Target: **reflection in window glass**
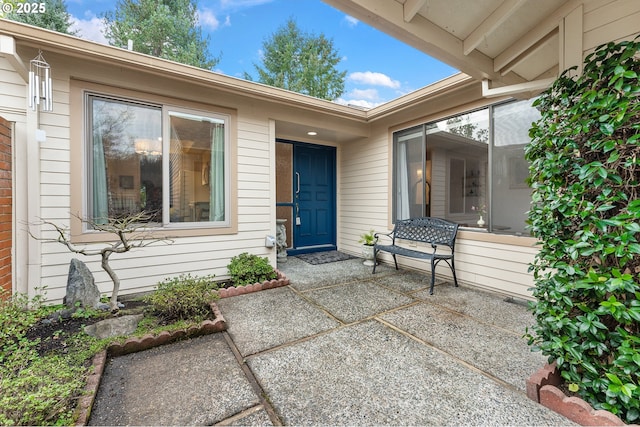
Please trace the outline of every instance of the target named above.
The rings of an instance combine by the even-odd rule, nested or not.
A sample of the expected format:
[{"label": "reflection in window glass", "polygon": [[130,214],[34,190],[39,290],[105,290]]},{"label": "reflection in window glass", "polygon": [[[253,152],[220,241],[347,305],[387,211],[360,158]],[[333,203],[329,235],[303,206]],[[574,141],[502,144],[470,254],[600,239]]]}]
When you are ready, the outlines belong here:
[{"label": "reflection in window glass", "polygon": [[405,219],[427,215],[423,210],[427,206],[423,204],[424,190],[422,151],[423,141],[423,126],[397,133],[396,138],[394,154],[395,158],[395,179],[397,191],[396,193],[394,210],[396,219]]},{"label": "reflection in window glass", "polygon": [[[506,233],[526,234],[525,222],[531,194],[526,182],[528,167],[524,157],[524,146],[529,142],[528,131],[532,122],[539,118],[539,113],[532,105],[533,100],[504,103],[394,133],[393,194],[393,220],[422,216],[430,216],[444,218],[466,227]],[[489,130],[492,117],[493,132]]]},{"label": "reflection in window glass", "polygon": [[528,133],[532,123],[540,117],[539,111],[531,105],[534,100],[525,100],[501,105],[494,107],[494,144],[492,161],[492,184],[493,204],[496,208],[492,212],[492,222],[497,232],[503,230],[518,234],[529,233],[525,228],[525,223],[531,199],[531,191],[526,182],[528,175],[528,164],[525,158],[524,147],[530,140]]},{"label": "reflection in window glass", "polygon": [[[150,216],[149,221],[167,225],[171,222],[180,223],[213,223],[217,226],[228,224],[229,194],[227,117],[222,115],[205,116],[188,110],[178,111],[153,105],[146,105],[139,102],[87,94],[87,131],[87,216],[97,223],[106,223],[109,218],[122,218],[144,212]],[[163,130],[169,137],[163,139]]]},{"label": "reflection in window glass", "polygon": [[427,135],[427,150],[434,162],[433,175],[433,194],[432,215],[448,219],[464,226],[475,227],[486,227],[488,210],[488,184],[487,180],[489,131],[489,109],[480,110],[453,117],[428,126]]},{"label": "reflection in window glass", "polygon": [[90,120],[89,178],[90,182],[88,188],[90,193],[88,203],[90,212],[89,216],[97,223],[106,223],[108,218],[120,218],[146,211],[152,215],[151,221],[160,221],[162,217],[162,143],[161,108],[148,106],[89,96]]},{"label": "reflection in window glass", "polygon": [[170,142],[170,158],[169,162],[170,180],[170,222],[181,222],[225,221],[225,136],[224,121],[176,112],[170,112],[169,116],[171,137]]}]

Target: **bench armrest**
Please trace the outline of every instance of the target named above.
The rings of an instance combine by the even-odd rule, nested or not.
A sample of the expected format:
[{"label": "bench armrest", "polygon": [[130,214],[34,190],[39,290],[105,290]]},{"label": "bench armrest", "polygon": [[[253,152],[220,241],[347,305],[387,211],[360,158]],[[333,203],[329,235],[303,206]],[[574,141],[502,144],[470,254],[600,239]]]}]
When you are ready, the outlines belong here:
[{"label": "bench armrest", "polygon": [[389,233],[375,233],[374,236],[375,240],[376,238],[376,243],[380,237],[385,237],[393,241],[394,241],[393,234],[395,233],[391,232]]}]

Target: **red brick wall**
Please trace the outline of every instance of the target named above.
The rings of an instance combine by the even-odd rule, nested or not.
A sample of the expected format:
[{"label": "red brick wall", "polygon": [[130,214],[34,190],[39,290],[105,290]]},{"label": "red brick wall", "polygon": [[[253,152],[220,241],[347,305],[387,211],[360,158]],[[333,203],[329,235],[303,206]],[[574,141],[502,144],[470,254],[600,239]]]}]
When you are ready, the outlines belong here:
[{"label": "red brick wall", "polygon": [[11,124],[0,116],[0,288],[6,290],[10,293],[12,289],[12,259],[11,255],[12,251],[12,155]]}]

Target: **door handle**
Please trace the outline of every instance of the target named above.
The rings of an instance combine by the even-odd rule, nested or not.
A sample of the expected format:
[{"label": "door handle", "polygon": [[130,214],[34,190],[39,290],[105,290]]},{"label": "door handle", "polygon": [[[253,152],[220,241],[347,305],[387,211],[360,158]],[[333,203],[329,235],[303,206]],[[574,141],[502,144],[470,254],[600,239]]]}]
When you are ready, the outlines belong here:
[{"label": "door handle", "polygon": [[297,188],[295,194],[298,195],[299,195],[300,191],[300,174],[297,172],[295,172],[295,173],[297,180]]}]

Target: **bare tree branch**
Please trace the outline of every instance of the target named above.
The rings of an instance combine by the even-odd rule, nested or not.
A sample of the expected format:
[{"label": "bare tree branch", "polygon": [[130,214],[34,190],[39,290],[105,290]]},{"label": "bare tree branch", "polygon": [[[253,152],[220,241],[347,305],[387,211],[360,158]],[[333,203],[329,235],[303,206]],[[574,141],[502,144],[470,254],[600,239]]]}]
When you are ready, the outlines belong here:
[{"label": "bare tree branch", "polygon": [[110,300],[110,307],[112,311],[118,310],[117,298],[121,282],[109,263],[109,257],[114,253],[123,253],[128,252],[134,248],[142,248],[160,242],[171,244],[173,240],[162,237],[154,237],[153,232],[146,223],[153,217],[152,213],[143,211],[139,213],[129,215],[122,218],[100,218],[96,219],[84,218],[74,215],[93,230],[110,234],[116,236],[117,240],[110,242],[103,242],[98,244],[107,245],[101,248],[91,249],[86,245],[81,246],[71,243],[69,230],[51,221],[42,220],[41,225],[52,227],[56,234],[57,238],[45,238],[35,236],[29,228],[28,232],[33,239],[46,242],[54,242],[62,244],[71,252],[87,256],[101,256],[101,266],[111,279],[113,283],[113,288]]}]

